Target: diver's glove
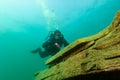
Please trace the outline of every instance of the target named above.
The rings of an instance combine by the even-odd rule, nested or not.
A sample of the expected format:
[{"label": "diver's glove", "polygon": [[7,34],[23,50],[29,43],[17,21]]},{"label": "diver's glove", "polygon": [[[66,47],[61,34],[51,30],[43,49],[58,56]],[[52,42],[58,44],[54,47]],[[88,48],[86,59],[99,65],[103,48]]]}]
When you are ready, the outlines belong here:
[{"label": "diver's glove", "polygon": [[59,44],[57,43],[55,43],[55,45],[57,48],[61,48]]}]

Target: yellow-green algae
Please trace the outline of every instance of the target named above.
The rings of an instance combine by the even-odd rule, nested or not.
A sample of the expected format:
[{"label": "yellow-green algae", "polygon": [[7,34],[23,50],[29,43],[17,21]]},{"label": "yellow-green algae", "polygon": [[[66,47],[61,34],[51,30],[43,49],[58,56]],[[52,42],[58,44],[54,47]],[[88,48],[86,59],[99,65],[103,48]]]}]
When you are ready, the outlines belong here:
[{"label": "yellow-green algae", "polygon": [[[95,35],[88,37],[80,39],[77,40],[66,47],[61,51],[59,52],[55,55],[46,61],[46,64],[49,64],[50,66],[51,67],[47,69],[38,73],[35,77],[36,80],[60,80],[76,76],[80,75],[84,75],[88,74],[101,72],[104,71],[119,70],[120,70],[120,12],[119,10],[113,21],[107,28]],[[68,58],[61,57],[65,55],[63,54],[67,54],[69,56],[65,56]],[[61,60],[57,61],[58,57]],[[73,49],[77,47],[75,46],[78,46],[77,49]],[[84,42],[84,46],[83,44]],[[81,45],[83,46],[80,46]]]}]

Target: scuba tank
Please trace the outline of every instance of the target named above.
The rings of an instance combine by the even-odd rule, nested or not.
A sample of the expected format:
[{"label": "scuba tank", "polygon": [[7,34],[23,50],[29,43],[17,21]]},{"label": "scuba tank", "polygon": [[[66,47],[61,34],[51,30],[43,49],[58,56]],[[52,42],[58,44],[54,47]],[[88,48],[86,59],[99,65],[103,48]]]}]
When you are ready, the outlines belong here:
[{"label": "scuba tank", "polygon": [[49,39],[54,37],[54,31],[49,31],[48,35],[45,39],[45,41],[49,40]]}]

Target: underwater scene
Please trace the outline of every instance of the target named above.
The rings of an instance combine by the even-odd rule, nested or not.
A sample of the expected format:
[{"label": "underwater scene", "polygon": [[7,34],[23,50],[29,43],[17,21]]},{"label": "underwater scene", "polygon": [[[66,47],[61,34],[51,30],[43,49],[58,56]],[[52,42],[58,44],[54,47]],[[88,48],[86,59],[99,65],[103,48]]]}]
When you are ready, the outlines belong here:
[{"label": "underwater scene", "polygon": [[42,45],[49,37],[52,32],[56,30],[59,30],[63,35],[65,39],[69,44],[73,42],[78,39],[93,35],[99,32],[108,26],[112,21],[118,10],[120,10],[120,0],[0,0],[0,80],[35,80],[35,76],[34,76],[36,72],[41,71],[49,67],[45,64],[46,60],[52,56],[48,56],[44,58],[40,58],[39,54],[35,54],[31,53],[31,51],[39,47],[43,50]]}]

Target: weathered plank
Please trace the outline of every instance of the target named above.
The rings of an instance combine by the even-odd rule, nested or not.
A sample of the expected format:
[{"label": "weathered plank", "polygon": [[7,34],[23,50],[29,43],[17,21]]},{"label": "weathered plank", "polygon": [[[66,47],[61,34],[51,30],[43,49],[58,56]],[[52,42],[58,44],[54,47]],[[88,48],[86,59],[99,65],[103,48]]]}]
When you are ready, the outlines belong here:
[{"label": "weathered plank", "polygon": [[[47,69],[43,71],[37,73],[35,77],[36,79],[37,80],[73,80],[77,79],[86,80],[106,80],[120,80],[120,42],[120,12],[119,10],[113,21],[111,25],[106,28],[102,31],[92,36],[80,39],[77,40],[69,45],[52,57],[46,61],[46,64],[51,66]],[[92,76],[93,74],[94,76],[94,77]],[[100,76],[103,75],[105,76]],[[99,76],[99,79],[98,78]]]}]

